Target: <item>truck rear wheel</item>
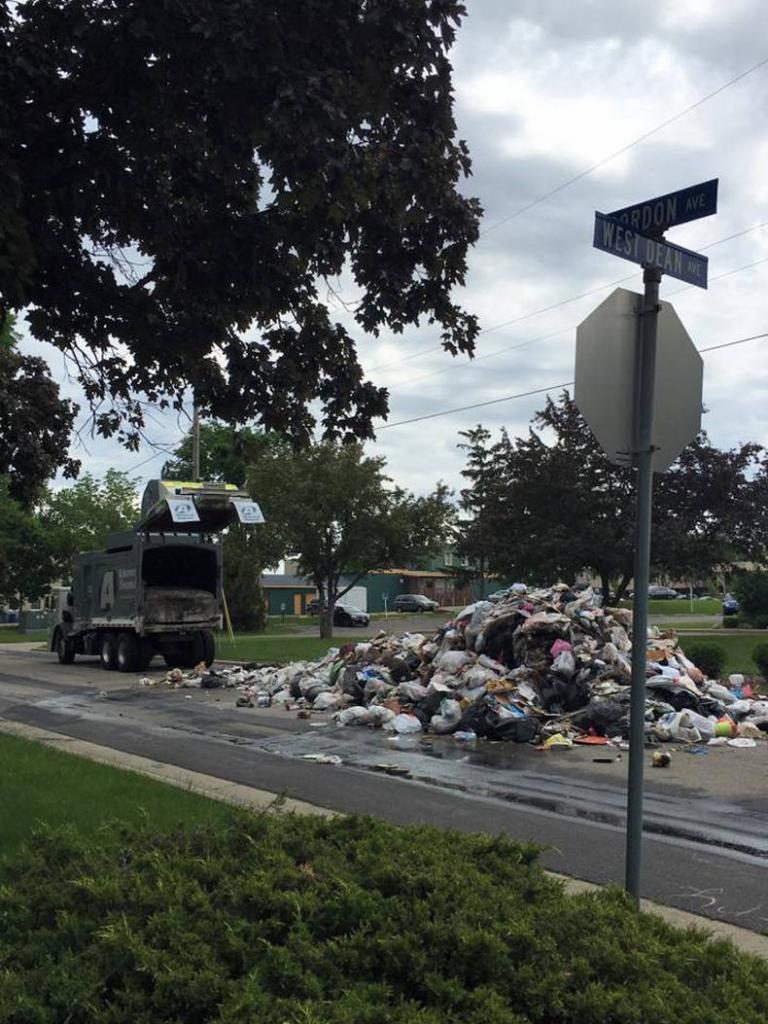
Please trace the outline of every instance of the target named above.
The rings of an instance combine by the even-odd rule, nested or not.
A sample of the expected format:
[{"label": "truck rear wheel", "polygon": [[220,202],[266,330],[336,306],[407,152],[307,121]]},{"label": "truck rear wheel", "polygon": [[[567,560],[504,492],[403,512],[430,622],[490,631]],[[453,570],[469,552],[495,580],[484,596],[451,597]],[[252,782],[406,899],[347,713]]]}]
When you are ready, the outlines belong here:
[{"label": "truck rear wheel", "polygon": [[138,639],[135,635],[128,633],[120,633],[117,639],[116,654],[116,664],[119,671],[124,672],[131,672],[137,670],[139,657],[139,646]]},{"label": "truck rear wheel", "polygon": [[55,644],[55,648],[59,662],[62,664],[73,664],[75,657],[75,651],[74,644],[71,638],[65,636],[60,629],[56,631]]},{"label": "truck rear wheel", "polygon": [[206,666],[210,667],[215,659],[215,639],[213,633],[209,630],[203,630],[198,633],[196,647],[201,656],[199,660],[205,662]]},{"label": "truck rear wheel", "polygon": [[116,660],[117,654],[115,638],[113,634],[109,633],[104,633],[101,639],[100,648],[100,660],[103,668],[109,670],[114,670],[116,666]]}]

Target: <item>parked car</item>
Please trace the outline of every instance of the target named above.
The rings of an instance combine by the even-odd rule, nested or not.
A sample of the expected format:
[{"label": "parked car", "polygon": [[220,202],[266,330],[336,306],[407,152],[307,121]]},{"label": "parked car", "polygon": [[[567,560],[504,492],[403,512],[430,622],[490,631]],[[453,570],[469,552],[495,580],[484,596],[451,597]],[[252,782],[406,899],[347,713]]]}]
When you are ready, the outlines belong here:
[{"label": "parked car", "polygon": [[396,596],[391,606],[393,611],[406,612],[424,612],[436,610],[439,606],[437,602],[423,595],[417,594],[406,594]]},{"label": "parked car", "polygon": [[677,591],[669,587],[659,586],[654,585],[649,587],[648,592],[649,599],[656,600],[677,599],[679,595]]},{"label": "parked car", "polygon": [[723,615],[733,615],[739,613],[739,603],[737,599],[730,594],[726,594],[723,603]]},{"label": "parked car", "polygon": [[[339,603],[335,606],[333,620],[334,625],[348,626],[367,626],[370,621],[370,616],[365,612],[353,606]],[[318,598],[313,598],[307,604],[307,612],[311,615],[320,615],[320,602]]]},{"label": "parked car", "polygon": [[334,609],[333,624],[339,626],[367,626],[370,622],[370,616],[365,612],[351,605],[347,605],[337,604]]}]

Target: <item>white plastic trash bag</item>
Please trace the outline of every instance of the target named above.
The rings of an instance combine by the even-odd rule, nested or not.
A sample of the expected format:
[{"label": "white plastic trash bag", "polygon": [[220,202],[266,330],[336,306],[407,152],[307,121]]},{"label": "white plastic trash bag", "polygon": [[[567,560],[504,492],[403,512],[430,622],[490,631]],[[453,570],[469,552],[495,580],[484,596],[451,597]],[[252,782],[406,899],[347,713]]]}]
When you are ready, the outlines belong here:
[{"label": "white plastic trash bag", "polygon": [[368,708],[358,706],[354,706],[345,709],[339,712],[334,716],[339,726],[358,725],[367,725],[370,721],[370,712]]},{"label": "white plastic trash bag", "polygon": [[403,713],[401,713],[385,724],[384,728],[388,731],[394,732],[403,735],[419,733],[423,730],[420,721],[414,716]]},{"label": "white plastic trash bag", "polygon": [[445,699],[440,702],[439,714],[432,716],[430,723],[430,729],[437,734],[446,734],[455,730],[458,726],[461,716],[461,707],[458,701],[449,699]]},{"label": "white plastic trash bag", "polygon": [[374,705],[369,708],[370,724],[378,727],[385,726],[396,718],[395,712],[388,708],[378,705]]}]

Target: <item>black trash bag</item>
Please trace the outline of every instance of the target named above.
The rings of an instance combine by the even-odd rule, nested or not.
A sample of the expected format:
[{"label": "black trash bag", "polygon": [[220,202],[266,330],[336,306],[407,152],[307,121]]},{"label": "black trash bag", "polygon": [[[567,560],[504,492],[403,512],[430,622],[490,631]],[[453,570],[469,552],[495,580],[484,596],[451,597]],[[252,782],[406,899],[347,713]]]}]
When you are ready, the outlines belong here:
[{"label": "black trash bag", "polygon": [[711,712],[700,712],[701,703],[712,699],[700,697],[673,681],[662,677],[656,676],[646,678],[646,690],[655,698],[663,701],[672,707],[675,711],[692,710],[701,713],[708,714]]},{"label": "black trash bag", "polygon": [[713,716],[720,718],[727,713],[727,706],[718,701],[714,698],[710,697],[703,697],[698,699],[698,709],[701,714],[707,717]]},{"label": "black trash bag", "polygon": [[210,689],[219,688],[223,686],[223,682],[222,678],[214,673],[208,673],[201,676],[201,688]]},{"label": "black trash bag", "polygon": [[516,742],[529,742],[538,734],[540,726],[537,717],[530,715],[519,717],[500,714],[498,701],[491,695],[487,694],[477,699],[463,714],[458,725],[458,731],[473,731],[478,737]]},{"label": "black trash bag", "polygon": [[597,735],[610,737],[621,735],[623,731],[620,723],[625,714],[625,708],[614,700],[603,698],[593,698],[586,707],[574,713],[571,718],[572,723],[585,730],[592,728]]},{"label": "black trash bag", "polygon": [[426,715],[426,722],[428,723],[432,716],[438,714],[441,703],[445,698],[453,699],[453,694],[442,692],[436,692],[428,694],[416,707],[418,712],[417,716],[422,721],[422,715]]},{"label": "black trash bag", "polygon": [[507,667],[515,667],[521,662],[516,658],[515,643],[515,634],[524,617],[516,615],[511,617],[503,619],[489,627],[485,634],[484,640],[483,653]]},{"label": "black trash bag", "polygon": [[393,683],[398,684],[413,679],[417,673],[421,663],[420,659],[412,653],[407,656],[394,658],[388,665]]},{"label": "black trash bag", "polygon": [[541,704],[547,711],[562,712],[572,712],[584,707],[589,702],[590,690],[589,685],[585,680],[577,678],[568,680],[562,678],[553,673],[548,673],[541,678],[537,684]]},{"label": "black trash bag", "polygon": [[340,675],[341,688],[344,693],[352,697],[356,704],[363,704],[364,698],[365,678],[361,679],[358,678],[358,669],[354,666],[346,666]]},{"label": "black trash bag", "polygon": [[524,717],[504,717],[496,722],[494,729],[493,739],[522,743],[532,742],[537,736],[540,730],[540,723],[537,717],[529,714]]}]

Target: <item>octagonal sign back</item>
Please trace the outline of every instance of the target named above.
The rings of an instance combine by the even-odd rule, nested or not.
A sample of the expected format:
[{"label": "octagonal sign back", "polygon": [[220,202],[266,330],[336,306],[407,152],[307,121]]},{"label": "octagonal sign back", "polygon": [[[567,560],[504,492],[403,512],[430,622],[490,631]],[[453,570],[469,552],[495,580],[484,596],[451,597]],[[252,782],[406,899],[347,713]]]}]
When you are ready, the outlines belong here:
[{"label": "octagonal sign back", "polygon": [[[619,287],[580,324],[577,331],[575,384],[575,402],[609,459],[623,465],[631,465],[633,437],[633,402],[635,382],[636,340],[643,296]],[[655,450],[652,464],[654,472],[665,472],[701,428],[703,361],[671,304],[661,301],[658,323],[654,395],[653,443]]]}]

